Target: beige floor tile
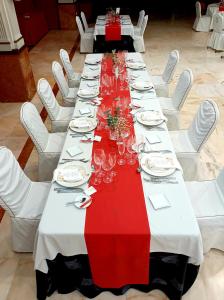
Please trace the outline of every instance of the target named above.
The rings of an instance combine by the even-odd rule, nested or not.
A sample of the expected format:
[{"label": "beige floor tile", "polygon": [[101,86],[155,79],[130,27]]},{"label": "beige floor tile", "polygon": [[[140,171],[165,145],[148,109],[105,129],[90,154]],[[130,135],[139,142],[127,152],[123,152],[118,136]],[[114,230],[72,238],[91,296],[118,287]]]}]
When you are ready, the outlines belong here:
[{"label": "beige floor tile", "polygon": [[2,300],[6,300],[10,289],[12,285],[12,283],[15,273],[18,263],[18,259],[14,258],[8,259],[4,259],[0,258],[0,299]]}]

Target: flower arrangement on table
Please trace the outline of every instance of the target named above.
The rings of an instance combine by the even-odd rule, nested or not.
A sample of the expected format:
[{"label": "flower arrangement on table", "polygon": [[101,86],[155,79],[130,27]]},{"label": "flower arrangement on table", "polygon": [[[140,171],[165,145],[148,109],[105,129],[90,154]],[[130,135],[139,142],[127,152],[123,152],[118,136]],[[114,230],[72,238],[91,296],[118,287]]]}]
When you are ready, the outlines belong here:
[{"label": "flower arrangement on table", "polygon": [[107,123],[110,130],[110,138],[115,140],[116,139],[123,137],[125,137],[125,133],[126,135],[128,131],[129,132],[130,125],[127,119],[124,117],[120,115],[120,109],[119,107],[115,107],[114,110],[112,110],[108,109],[105,113],[107,117]]}]

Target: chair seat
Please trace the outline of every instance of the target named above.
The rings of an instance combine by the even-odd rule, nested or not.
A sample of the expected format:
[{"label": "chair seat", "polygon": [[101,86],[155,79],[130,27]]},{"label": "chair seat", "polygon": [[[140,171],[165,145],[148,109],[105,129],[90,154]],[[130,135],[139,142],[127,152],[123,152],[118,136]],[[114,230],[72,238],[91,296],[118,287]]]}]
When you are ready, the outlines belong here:
[{"label": "chair seat", "polygon": [[158,100],[159,98],[160,105],[163,111],[164,110],[170,111],[174,112],[177,112],[176,108],[174,107],[172,99],[167,97],[159,97]]},{"label": "chair seat", "polygon": [[152,81],[155,87],[157,86],[166,85],[166,83],[163,79],[161,75],[152,75]]},{"label": "chair seat", "polygon": [[65,136],[66,138],[66,133],[64,132],[59,132],[57,133],[51,133],[50,132],[48,141],[47,146],[44,152],[47,153],[61,153],[64,144]]},{"label": "chair seat", "polygon": [[93,27],[89,27],[89,28],[85,30],[85,33],[88,33],[93,34],[94,32],[94,28]]},{"label": "chair seat", "polygon": [[93,32],[92,33],[90,32],[85,32],[81,37],[81,38],[88,39],[92,39],[93,40],[94,39]]},{"label": "chair seat", "polygon": [[45,204],[51,185],[51,183],[45,182],[32,182],[31,185],[30,189],[23,206],[22,207],[20,211],[16,217],[20,218],[28,219],[35,220],[33,219],[40,220]]},{"label": "chair seat", "polygon": [[188,136],[188,131],[186,130],[180,130],[176,131],[169,131],[170,135],[174,148],[175,152],[178,153],[178,152],[183,153],[196,153],[196,152],[191,143]]},{"label": "chair seat", "polygon": [[67,99],[75,100],[74,99],[76,98],[78,90],[78,88],[69,88],[69,92],[66,98]]},{"label": "chair seat", "polygon": [[58,121],[70,121],[73,115],[74,109],[74,107],[60,107],[60,110],[58,115],[57,118]]},{"label": "chair seat", "polygon": [[140,28],[136,26],[134,26],[134,35],[140,35]]},{"label": "chair seat", "polygon": [[151,77],[155,88],[157,96],[160,97],[169,97],[168,86],[168,85],[163,79],[161,75],[154,75]]},{"label": "chair seat", "polygon": [[77,73],[75,72],[72,77],[71,79],[76,81],[80,82],[81,78],[81,74],[79,73]]}]

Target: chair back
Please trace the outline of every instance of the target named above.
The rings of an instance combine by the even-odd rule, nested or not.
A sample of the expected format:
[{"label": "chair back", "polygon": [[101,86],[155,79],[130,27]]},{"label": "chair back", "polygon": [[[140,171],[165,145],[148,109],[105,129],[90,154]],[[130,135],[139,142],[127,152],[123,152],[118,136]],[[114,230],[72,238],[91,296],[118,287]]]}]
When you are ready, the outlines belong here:
[{"label": "chair back", "polygon": [[213,20],[213,32],[219,33],[223,32],[224,24],[224,17],[221,17],[223,16],[219,13],[218,13],[214,15]]},{"label": "chair back", "polygon": [[163,80],[167,83],[170,83],[173,78],[174,73],[176,68],[179,61],[179,51],[177,50],[173,50],[169,55],[167,63],[164,71],[162,75]]},{"label": "chair back", "polygon": [[174,108],[180,111],[188,95],[193,83],[193,75],[191,70],[189,69],[187,69],[183,71],[180,76],[173,95],[172,97]]},{"label": "chair back", "polygon": [[144,9],[143,11],[142,9],[139,13],[139,19],[138,17],[137,27],[140,29],[144,19],[145,13]]},{"label": "chair back", "polygon": [[18,163],[11,151],[5,147],[0,147],[0,205],[8,212],[11,217],[15,217],[21,210],[24,204],[31,185],[31,181],[25,174]]},{"label": "chair back", "polygon": [[216,126],[217,122],[219,118],[219,110],[216,103],[214,101],[210,100],[206,100],[201,103],[196,115],[194,118],[192,123],[188,130],[188,135],[192,145],[197,152],[200,152],[201,149],[204,144],[208,139],[211,134],[214,130]]},{"label": "chair back", "polygon": [[76,16],[76,22],[79,30],[80,36],[83,36],[85,32],[83,28],[83,25],[82,24],[79,16]]},{"label": "chair back", "polygon": [[223,198],[224,196],[224,169],[223,167],[219,174],[216,180],[217,183],[221,192],[222,192]]},{"label": "chair back", "polygon": [[81,17],[84,27],[85,31],[88,30],[88,25],[85,14],[83,13],[85,12],[81,12]]},{"label": "chair back", "polygon": [[148,15],[144,16],[143,22],[140,30],[140,36],[143,36],[148,22]]},{"label": "chair back", "polygon": [[46,79],[42,78],[38,81],[37,91],[40,99],[43,105],[46,109],[51,120],[57,120],[57,117],[60,111],[60,106],[57,101],[53,92],[50,85]]},{"label": "chair back", "polygon": [[60,49],[60,58],[63,66],[65,70],[66,74],[69,80],[70,78],[70,81],[73,77],[75,73],[75,72],[72,65],[70,61],[69,55],[67,51],[63,49]]},{"label": "chair back", "polygon": [[38,152],[43,152],[46,148],[48,141],[49,135],[48,131],[41,118],[39,113],[34,105],[30,102],[26,102],[21,106],[20,115],[20,119],[22,124],[38,150]]},{"label": "chair back", "polygon": [[201,5],[199,1],[198,0],[195,4],[196,10],[196,17],[201,18]]},{"label": "chair back", "polygon": [[117,7],[116,10],[116,14],[118,14],[119,16],[120,12],[120,7]]},{"label": "chair back", "polygon": [[54,61],[52,64],[52,70],[55,81],[56,81],[60,91],[64,99],[65,98],[68,96],[69,91],[69,87],[64,75],[62,67],[58,62]]}]

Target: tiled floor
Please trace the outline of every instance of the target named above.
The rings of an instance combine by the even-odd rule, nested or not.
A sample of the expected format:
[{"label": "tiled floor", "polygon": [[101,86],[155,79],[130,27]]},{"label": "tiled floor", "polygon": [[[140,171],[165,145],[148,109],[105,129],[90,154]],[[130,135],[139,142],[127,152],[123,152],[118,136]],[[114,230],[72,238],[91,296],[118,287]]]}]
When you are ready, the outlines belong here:
[{"label": "tiled floor", "polygon": [[[212,99],[216,101],[220,110],[220,120],[217,128],[209,140],[201,154],[201,178],[213,178],[224,164],[224,138],[223,134],[224,122],[224,71],[224,62],[220,58],[221,54],[206,49],[207,41],[209,34],[205,33],[196,33],[191,30],[192,21],[185,20],[155,21],[150,22],[145,34],[146,52],[143,58],[154,75],[162,72],[166,61],[168,52],[174,49],[180,50],[180,62],[177,69],[174,82],[171,87],[172,91],[181,71],[186,68],[191,68],[194,75],[194,85],[181,113],[181,125],[183,129],[189,125],[201,101],[205,99]],[[32,258],[31,254],[17,254],[11,251],[10,238],[10,219],[6,214],[0,226],[0,300],[35,300],[35,281]],[[224,300],[224,253],[213,250],[205,256],[204,262],[201,266],[199,276],[190,291],[184,296],[182,300]],[[51,62],[59,59],[58,52],[60,48],[71,49],[75,41],[76,33],[69,31],[60,32],[52,31],[35,47],[29,52],[36,82],[41,77],[47,78],[53,86],[54,82],[51,73]],[[27,138],[26,134],[19,122],[19,111],[21,104],[15,104],[0,103],[0,145],[5,145],[10,148],[17,158]],[[160,291],[154,291],[148,294],[141,293],[134,290],[129,290],[126,295],[117,298],[109,293],[104,293],[97,297],[97,300],[125,299],[132,300],[146,300],[156,299],[160,300],[167,299]],[[31,179],[37,179],[37,157],[34,149],[31,155],[25,170]],[[86,298],[78,293],[73,293],[69,295],[53,295],[50,299],[82,300]],[[81,71],[85,56],[76,52],[73,60],[73,64],[76,71]],[[36,95],[32,102],[36,104],[39,110],[43,109]],[[49,120],[45,123],[49,126]]]}]

